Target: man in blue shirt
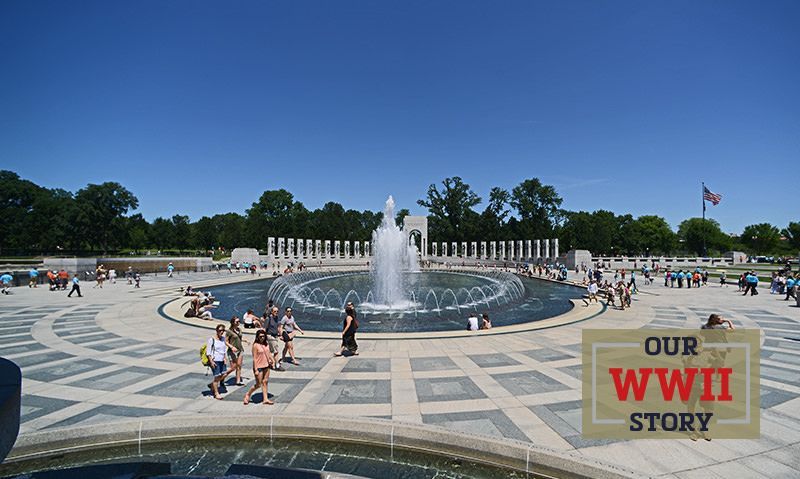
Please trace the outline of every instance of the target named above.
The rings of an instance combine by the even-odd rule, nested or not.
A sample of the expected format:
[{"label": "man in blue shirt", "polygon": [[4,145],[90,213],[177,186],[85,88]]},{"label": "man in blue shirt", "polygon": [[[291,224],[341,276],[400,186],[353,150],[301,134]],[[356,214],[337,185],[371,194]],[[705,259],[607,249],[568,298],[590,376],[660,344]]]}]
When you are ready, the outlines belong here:
[{"label": "man in blue shirt", "polygon": [[683,281],[685,277],[684,271],[680,270],[677,275],[678,287],[678,288],[682,288],[683,286]]},{"label": "man in blue shirt", "polygon": [[747,274],[745,278],[746,284],[745,290],[743,296],[748,294],[747,293],[749,289],[751,296],[758,295],[757,287],[758,281],[758,276],[752,271]]},{"label": "man in blue shirt", "polygon": [[33,267],[29,272],[29,288],[32,287],[36,288],[37,286],[39,273],[36,267]]},{"label": "man in blue shirt", "polygon": [[9,273],[8,272],[0,276],[0,283],[2,283],[2,293],[8,295],[11,283],[13,280],[13,276]]},{"label": "man in blue shirt", "polygon": [[72,288],[67,297],[71,297],[73,293],[77,293],[78,297],[82,297],[81,291],[80,290],[79,279],[77,273],[73,275],[72,282]]},{"label": "man in blue shirt", "polygon": [[788,301],[790,297],[797,299],[796,293],[798,280],[794,278],[790,273],[787,278],[786,285],[786,296],[784,300]]}]

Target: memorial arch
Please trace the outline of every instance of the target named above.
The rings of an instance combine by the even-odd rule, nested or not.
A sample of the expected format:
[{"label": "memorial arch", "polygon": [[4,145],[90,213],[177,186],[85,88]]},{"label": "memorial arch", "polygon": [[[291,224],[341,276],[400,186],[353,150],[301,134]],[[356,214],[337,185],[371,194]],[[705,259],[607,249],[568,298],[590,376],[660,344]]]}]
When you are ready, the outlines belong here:
[{"label": "memorial arch", "polygon": [[415,244],[419,244],[419,252],[424,259],[428,254],[428,221],[426,216],[406,216],[403,220],[403,232],[405,233],[406,241],[410,244],[412,240]]}]

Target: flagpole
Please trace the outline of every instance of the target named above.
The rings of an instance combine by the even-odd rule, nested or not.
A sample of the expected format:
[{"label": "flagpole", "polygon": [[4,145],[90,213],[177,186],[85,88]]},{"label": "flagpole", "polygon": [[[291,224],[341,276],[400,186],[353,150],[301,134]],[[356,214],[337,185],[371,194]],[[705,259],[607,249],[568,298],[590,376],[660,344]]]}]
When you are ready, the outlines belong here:
[{"label": "flagpole", "polygon": [[701,182],[701,189],[702,211],[702,228],[703,248],[702,253],[703,251],[703,257],[707,257],[706,242],[706,228],[705,213],[706,209],[705,202],[705,189],[704,182]]}]

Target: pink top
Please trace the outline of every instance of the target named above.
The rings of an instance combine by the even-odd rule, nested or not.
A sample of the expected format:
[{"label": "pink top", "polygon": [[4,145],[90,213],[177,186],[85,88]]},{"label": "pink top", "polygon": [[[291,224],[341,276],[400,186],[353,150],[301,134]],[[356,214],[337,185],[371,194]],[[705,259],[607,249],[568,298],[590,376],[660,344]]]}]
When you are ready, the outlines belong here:
[{"label": "pink top", "polygon": [[268,345],[258,343],[254,343],[253,347],[254,361],[254,367],[257,369],[266,368],[269,364],[269,358],[271,355]]}]

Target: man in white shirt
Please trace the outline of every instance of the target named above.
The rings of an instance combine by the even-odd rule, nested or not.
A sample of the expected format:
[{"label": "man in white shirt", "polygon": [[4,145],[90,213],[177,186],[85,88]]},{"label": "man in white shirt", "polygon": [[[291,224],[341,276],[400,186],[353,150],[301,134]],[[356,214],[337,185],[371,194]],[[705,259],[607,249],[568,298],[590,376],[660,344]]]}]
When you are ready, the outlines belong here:
[{"label": "man in white shirt", "polygon": [[593,299],[597,304],[598,300],[597,297],[598,287],[597,283],[595,280],[591,280],[587,288],[588,294],[588,299],[589,303],[591,303]]},{"label": "man in white shirt", "polygon": [[472,331],[477,331],[479,328],[479,323],[477,314],[473,312],[469,315],[468,321],[467,330]]}]

